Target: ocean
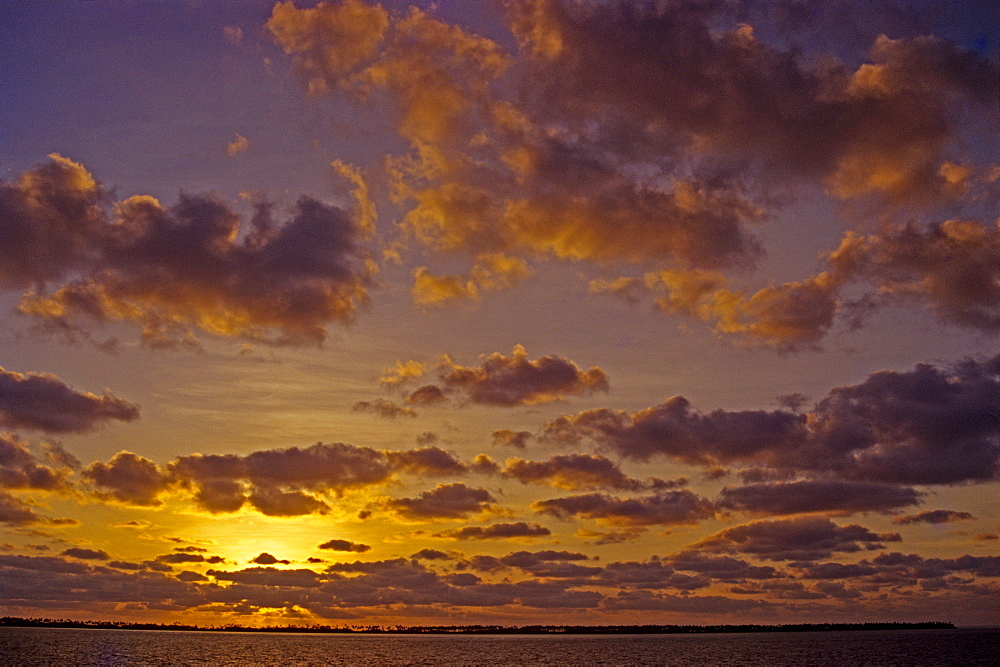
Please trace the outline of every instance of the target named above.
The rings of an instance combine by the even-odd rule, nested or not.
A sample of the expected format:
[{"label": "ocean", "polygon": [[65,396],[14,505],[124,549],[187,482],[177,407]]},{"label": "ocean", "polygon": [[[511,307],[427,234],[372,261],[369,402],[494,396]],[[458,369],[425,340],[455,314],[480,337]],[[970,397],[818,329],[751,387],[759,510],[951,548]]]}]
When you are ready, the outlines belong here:
[{"label": "ocean", "polygon": [[1000,629],[913,630],[663,635],[539,635],[490,636],[480,635],[394,635],[201,632],[40,628],[0,628],[0,664],[12,665],[324,665],[610,665],[1000,665]]}]

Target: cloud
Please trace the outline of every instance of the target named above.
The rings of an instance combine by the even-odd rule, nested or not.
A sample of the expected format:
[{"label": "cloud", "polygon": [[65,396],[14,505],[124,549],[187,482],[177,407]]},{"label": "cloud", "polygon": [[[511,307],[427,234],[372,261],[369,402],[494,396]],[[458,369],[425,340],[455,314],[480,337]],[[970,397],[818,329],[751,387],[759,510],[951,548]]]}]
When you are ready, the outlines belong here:
[{"label": "cloud", "polygon": [[533,502],[532,510],[565,519],[576,518],[592,519],[604,524],[622,526],[672,525],[695,523],[714,516],[715,511],[711,503],[688,490],[660,492],[651,496],[625,499],[598,493],[571,496]]},{"label": "cloud", "polygon": [[537,552],[518,551],[510,553],[499,559],[502,564],[509,567],[515,567],[538,577],[549,579],[575,579],[599,575],[604,569],[600,567],[586,566],[573,561],[589,560],[585,554],[574,552],[546,550]]},{"label": "cloud", "polygon": [[726,487],[721,490],[717,504],[720,508],[737,510],[754,514],[783,515],[816,512],[828,512],[842,514],[877,511],[881,512],[919,504],[924,494],[912,488],[877,483],[831,480],[801,480],[792,482],[778,482],[766,484],[754,484],[738,487]]},{"label": "cloud", "polygon": [[548,355],[533,361],[528,359],[524,346],[516,345],[510,358],[496,352],[484,358],[480,366],[466,367],[456,364],[447,355],[440,367],[439,383],[438,387],[442,393],[458,393],[474,404],[508,407],[543,403],[562,399],[566,396],[609,390],[608,379],[604,371],[595,366],[585,371],[569,360],[555,355]]},{"label": "cloud", "polygon": [[456,301],[474,301],[480,298],[481,293],[509,288],[528,278],[533,273],[522,258],[505,256],[502,252],[480,255],[469,273],[465,275],[435,275],[426,267],[419,267],[413,271],[414,283],[411,293],[416,304],[426,307],[444,306]]},{"label": "cloud", "polygon": [[311,514],[326,514],[329,510],[329,505],[311,495],[298,490],[283,490],[270,486],[257,486],[246,498],[250,504],[264,515],[271,516],[287,517]]},{"label": "cloud", "polygon": [[241,45],[244,35],[243,30],[237,26],[223,26],[223,35],[226,41],[235,46]]},{"label": "cloud", "polygon": [[229,157],[236,157],[247,151],[250,145],[250,140],[236,132],[235,139],[227,144],[226,148],[226,152]]},{"label": "cloud", "polygon": [[[452,475],[466,473],[470,468],[445,450],[432,446],[428,446],[415,449],[399,451],[387,451],[385,454],[390,463],[399,469],[415,474],[430,476]],[[477,462],[482,460],[477,457]]]},{"label": "cloud", "polygon": [[734,614],[773,607],[772,603],[756,600],[746,600],[721,596],[686,596],[654,593],[641,591],[623,591],[612,597],[606,598],[602,604],[602,608],[622,610],[670,611],[688,614]]},{"label": "cloud", "polygon": [[173,553],[157,555],[154,562],[170,565],[189,563],[198,563],[209,562],[210,559],[199,553],[178,553]]},{"label": "cloud", "polygon": [[611,460],[599,455],[582,454],[556,455],[546,461],[534,461],[517,458],[507,459],[501,472],[503,476],[513,478],[524,484],[541,484],[567,490],[585,490],[605,488],[628,490],[639,490],[655,487],[657,483],[664,484],[661,480],[654,479],[644,482],[629,477]]},{"label": "cloud", "polygon": [[318,549],[326,549],[336,551],[363,553],[371,550],[371,546],[342,539],[332,539],[319,545]]},{"label": "cloud", "polygon": [[82,471],[82,478],[94,487],[98,494],[128,504],[155,506],[162,503],[161,495],[167,493],[188,493],[201,509],[214,513],[232,513],[247,505],[268,516],[295,516],[327,512],[330,506],[323,500],[326,494],[340,495],[344,492],[387,483],[400,474],[431,476],[466,473],[484,466],[482,461],[465,464],[437,447],[425,447],[409,450],[379,450],[342,443],[318,444],[305,448],[293,447],[253,451],[245,455],[213,455],[193,454],[181,456],[162,466],[130,452],[119,452],[108,463],[94,462]]},{"label": "cloud", "polygon": [[710,577],[714,580],[730,583],[742,582],[748,580],[763,580],[776,578],[781,575],[774,567],[753,565],[743,560],[725,556],[715,556],[693,551],[682,551],[665,559],[675,570],[695,572]]},{"label": "cloud", "polygon": [[[740,156],[787,179],[809,177],[824,180],[837,197],[852,197],[873,192],[896,198],[920,196],[920,188],[940,187],[934,176],[958,128],[955,99],[985,105],[991,97],[989,83],[994,64],[949,42],[932,37],[875,40],[867,61],[854,68],[832,59],[823,64],[799,57],[798,50],[767,44],[749,24],[733,21],[732,5],[713,3],[634,6],[623,2],[572,4],[554,0],[528,0],[512,3],[512,26],[535,66],[536,85],[547,84],[547,103],[558,104],[561,117],[603,120],[606,126],[645,140],[651,149],[677,151],[677,144],[693,146],[698,139],[703,154]],[[625,81],[612,73],[636,67],[640,74]]]},{"label": "cloud", "polygon": [[469,526],[434,535],[437,537],[443,537],[461,540],[519,539],[541,537],[552,535],[550,529],[537,523],[520,521],[509,523],[499,523],[486,526]]},{"label": "cloud", "polygon": [[644,533],[644,529],[640,527],[631,527],[619,530],[601,531],[596,531],[584,528],[577,530],[574,536],[583,539],[594,539],[593,543],[598,545],[615,544],[619,544],[638,539]]},{"label": "cloud", "polygon": [[405,362],[396,360],[396,367],[385,370],[379,380],[383,386],[391,388],[400,386],[408,382],[421,378],[425,373],[425,367],[422,363],[412,360]]},{"label": "cloud", "polygon": [[397,404],[387,399],[378,398],[372,401],[360,401],[353,404],[352,411],[359,412],[372,412],[381,417],[392,419],[402,416],[412,418],[417,416],[417,413],[411,409]]},{"label": "cloud", "polygon": [[872,284],[880,299],[888,301],[917,300],[924,302],[945,322],[994,334],[1000,331],[1000,240],[1000,223],[988,224],[970,219],[954,218],[938,224],[921,225],[913,222],[896,226],[888,226],[878,234],[861,235],[848,231],[831,260],[847,278]]},{"label": "cloud", "polygon": [[533,438],[533,433],[526,431],[514,431],[507,429],[500,429],[492,432],[493,446],[512,447],[518,449],[526,449],[529,441]]},{"label": "cloud", "polygon": [[[794,47],[761,39],[732,3],[635,4],[521,0],[507,4],[509,25],[518,47],[510,53],[493,41],[417,12],[392,13],[354,1],[301,10],[286,2],[276,6],[267,27],[308,80],[311,92],[344,91],[361,102],[383,101],[413,151],[390,162],[390,176],[399,195],[413,206],[403,222],[410,236],[435,249],[463,249],[471,253],[521,251],[567,259],[616,260],[708,267],[745,262],[758,252],[748,226],[766,215],[753,199],[764,199],[769,182],[821,184],[833,198],[878,197],[890,203],[947,195],[954,186],[946,155],[960,150],[961,107],[982,115],[992,101],[995,64],[950,42],[932,37],[878,38],[861,64],[842,62],[829,52],[812,59],[816,39]],[[469,294],[468,281],[459,280],[457,294]],[[626,81],[615,74],[623,70],[640,72]],[[781,8],[758,10],[758,14],[780,14]]]},{"label": "cloud", "polygon": [[164,611],[175,611],[195,607],[204,601],[197,587],[164,574],[143,569],[131,572],[123,572],[103,566],[51,557],[0,556],[0,575],[4,582],[0,598],[5,605],[44,609],[66,609],[84,604],[90,609],[109,614],[125,604],[134,604],[137,608]]},{"label": "cloud", "polygon": [[588,292],[591,294],[607,294],[618,298],[630,304],[637,304],[639,300],[637,292],[641,283],[638,279],[631,277],[618,277],[616,278],[607,279],[601,278],[597,279],[593,279],[588,282]]},{"label": "cloud", "polygon": [[[785,352],[816,347],[836,322],[844,322],[857,329],[869,311],[880,305],[901,302],[919,302],[935,312],[943,322],[988,333],[1000,332],[1000,312],[995,305],[1000,301],[1000,226],[966,218],[953,218],[940,223],[883,224],[879,233],[864,235],[851,231],[845,233],[838,248],[825,255],[826,270],[806,279],[770,285],[750,294],[733,288],[729,279],[720,272],[678,267],[645,274],[643,285],[655,298],[654,304],[659,311],[693,317],[712,325],[714,332]],[[629,289],[591,284],[591,291],[611,293],[636,302],[637,279],[621,277],[618,281]],[[851,287],[862,290],[861,295],[848,300],[843,294]]]},{"label": "cloud", "polygon": [[35,288],[25,294],[17,310],[33,317],[44,326],[71,336],[93,323],[130,322],[140,325],[143,343],[157,348],[194,343],[196,330],[223,337],[237,336],[269,343],[322,343],[329,322],[348,322],[365,302],[374,269],[367,250],[361,245],[371,233],[372,215],[364,184],[353,169],[337,162],[333,168],[354,188],[357,204],[354,213],[301,196],[288,222],[275,222],[272,204],[258,200],[249,226],[226,204],[208,195],[184,195],[169,209],[150,196],[135,196],[115,203],[110,215],[103,203],[111,197],[81,165],[53,155],[50,162],[23,173],[15,183],[0,183],[4,234],[17,256],[0,256],[0,284],[10,289]]},{"label": "cloud", "polygon": [[60,553],[61,556],[67,556],[84,560],[108,560],[112,557],[105,551],[85,548],[73,547],[65,550]]},{"label": "cloud", "polygon": [[656,299],[656,307],[663,312],[693,316],[711,324],[717,334],[736,336],[783,351],[795,350],[816,345],[832,325],[840,307],[838,295],[845,278],[831,272],[824,272],[808,279],[765,287],[748,296],[743,292],[730,289],[728,279],[718,272],[675,269],[646,274],[646,288],[663,295]]},{"label": "cloud", "polygon": [[940,510],[927,510],[911,515],[897,517],[893,519],[893,524],[905,525],[917,523],[940,524],[974,520],[975,518],[971,513],[949,510],[938,509]]},{"label": "cloud", "polygon": [[379,6],[370,6],[357,0],[348,0],[341,3],[324,3],[312,9],[298,9],[292,1],[276,3],[266,27],[299,68],[310,77],[310,88],[315,91],[323,90],[331,80],[335,81],[358,67],[374,54],[388,26],[388,14]]},{"label": "cloud", "polygon": [[448,397],[443,389],[433,384],[428,384],[417,388],[407,395],[405,401],[409,405],[430,406],[448,402]]},{"label": "cloud", "polygon": [[[697,412],[683,396],[634,413],[600,408],[558,418],[543,427],[541,437],[547,441],[575,445],[586,439],[628,458],[643,461],[659,455],[690,464],[710,467],[741,462],[778,469],[833,475],[844,480],[885,484],[949,484],[996,479],[1000,452],[996,439],[1000,431],[1000,358],[963,361],[947,369],[921,363],[909,371],[879,371],[861,383],[834,388],[808,412],[750,410]],[[799,486],[771,487],[786,495]]]},{"label": "cloud", "polygon": [[103,494],[112,499],[125,503],[143,506],[154,506],[162,504],[157,496],[169,487],[170,481],[166,473],[150,460],[127,451],[121,451],[114,455],[109,463],[95,462],[84,468],[81,474],[82,478],[95,486]]},{"label": "cloud", "polygon": [[6,492],[0,491],[0,524],[8,526],[25,526],[33,524],[42,523],[49,521],[44,517],[38,515],[33,508],[22,500]]},{"label": "cloud", "polygon": [[103,192],[100,185],[83,166],[54,153],[48,162],[23,173],[13,182],[0,182],[0,234],[6,240],[0,252],[0,285],[11,289],[24,288],[63,278],[71,271],[83,267],[91,260],[95,250],[92,242],[104,223],[101,203]]},{"label": "cloud", "polygon": [[263,552],[250,561],[261,565],[271,565],[280,563],[283,564],[288,564],[291,562],[287,560],[280,560],[271,554],[266,552]]},{"label": "cloud", "polygon": [[585,437],[630,458],[644,461],[659,453],[691,464],[714,465],[726,463],[783,445],[804,430],[801,417],[793,413],[756,411],[727,412],[718,410],[706,415],[692,411],[688,400],[678,395],[661,404],[631,414],[607,409],[587,410],[576,415],[564,416],[544,426],[541,436],[546,441],[576,445]]},{"label": "cloud", "polygon": [[692,550],[727,553],[742,553],[766,560],[783,561],[811,561],[831,556],[835,552],[851,553],[884,548],[884,542],[900,541],[899,534],[876,534],[864,527],[856,524],[840,526],[825,518],[815,517],[799,517],[772,521],[757,521],[724,529],[691,545]]},{"label": "cloud", "polygon": [[0,426],[18,429],[32,429],[55,433],[68,433],[88,431],[103,423],[113,420],[132,421],[139,417],[139,407],[107,392],[102,396],[75,390],[52,374],[30,373],[24,374],[6,370],[0,367]]},{"label": "cloud", "polygon": [[411,555],[411,559],[436,560],[449,560],[453,558],[453,556],[439,550],[425,548]]},{"label": "cloud", "polygon": [[495,498],[485,489],[468,487],[463,483],[437,484],[434,489],[422,492],[415,498],[388,499],[384,504],[385,508],[401,518],[414,521],[427,521],[441,519],[465,519],[471,514],[483,513],[496,509]]},{"label": "cloud", "polygon": [[48,457],[46,463],[55,463],[56,465],[45,465],[29,448],[28,444],[12,435],[0,435],[0,489],[17,489],[62,490],[68,487],[66,479],[72,472],[69,462],[60,456]]}]

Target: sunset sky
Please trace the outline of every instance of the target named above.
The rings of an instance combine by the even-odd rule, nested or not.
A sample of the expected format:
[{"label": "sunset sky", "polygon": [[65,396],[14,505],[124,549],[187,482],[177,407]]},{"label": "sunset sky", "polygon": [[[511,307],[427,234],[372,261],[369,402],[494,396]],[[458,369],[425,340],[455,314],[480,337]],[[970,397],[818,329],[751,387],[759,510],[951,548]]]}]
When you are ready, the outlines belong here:
[{"label": "sunset sky", "polygon": [[943,620],[965,625],[1000,624],[1000,136],[998,14],[995,2],[742,0],[268,1],[264,0],[3,2],[0,39],[0,615],[225,624],[689,624]]}]

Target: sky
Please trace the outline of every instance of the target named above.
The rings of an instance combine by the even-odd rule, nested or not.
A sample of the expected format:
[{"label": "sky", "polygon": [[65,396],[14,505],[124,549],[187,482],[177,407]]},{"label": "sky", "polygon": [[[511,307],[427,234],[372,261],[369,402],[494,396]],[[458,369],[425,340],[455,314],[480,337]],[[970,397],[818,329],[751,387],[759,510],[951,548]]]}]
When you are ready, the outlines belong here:
[{"label": "sky", "polygon": [[1000,625],[1000,168],[997,7],[991,2],[740,0],[271,1],[15,0],[3,3],[0,37],[0,615],[243,625],[696,624],[945,620],[962,625]]}]

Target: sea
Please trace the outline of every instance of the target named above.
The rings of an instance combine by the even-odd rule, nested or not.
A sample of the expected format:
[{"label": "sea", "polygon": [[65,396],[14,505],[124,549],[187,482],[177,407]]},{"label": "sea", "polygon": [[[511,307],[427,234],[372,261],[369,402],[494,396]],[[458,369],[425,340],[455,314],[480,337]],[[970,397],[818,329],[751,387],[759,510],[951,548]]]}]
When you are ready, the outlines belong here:
[{"label": "sea", "polygon": [[368,667],[383,665],[902,665],[1000,665],[1000,628],[866,631],[627,635],[397,635],[261,633],[196,631],[118,630],[0,627],[0,665],[361,665]]}]

